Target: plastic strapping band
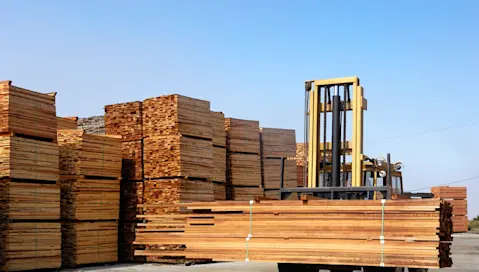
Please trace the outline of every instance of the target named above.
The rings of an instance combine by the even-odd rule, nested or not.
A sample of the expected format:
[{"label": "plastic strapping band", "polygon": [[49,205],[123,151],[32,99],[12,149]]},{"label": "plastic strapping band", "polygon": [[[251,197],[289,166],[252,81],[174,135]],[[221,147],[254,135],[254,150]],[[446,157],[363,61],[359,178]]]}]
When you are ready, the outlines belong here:
[{"label": "plastic strapping band", "polygon": [[246,251],[245,262],[249,262],[249,242],[252,237],[252,209],[254,201],[252,200],[251,199],[249,203],[250,205],[250,218],[249,233],[245,240],[246,240]]},{"label": "plastic strapping band", "polygon": [[384,249],[385,245],[384,230],[385,211],[385,207],[386,199],[382,199],[381,201],[382,207],[382,213],[381,232],[380,240],[381,248],[381,258],[380,267],[384,267]]}]

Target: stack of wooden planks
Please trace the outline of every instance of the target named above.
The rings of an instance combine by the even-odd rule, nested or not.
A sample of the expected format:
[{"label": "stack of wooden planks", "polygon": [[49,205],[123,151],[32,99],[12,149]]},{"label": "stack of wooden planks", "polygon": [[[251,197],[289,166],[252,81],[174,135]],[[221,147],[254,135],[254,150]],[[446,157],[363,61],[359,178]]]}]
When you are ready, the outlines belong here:
[{"label": "stack of wooden planks", "polygon": [[440,186],[431,188],[431,192],[435,195],[436,198],[450,202],[452,204],[453,214],[453,228],[454,232],[459,233],[468,231],[468,227],[467,202],[467,187],[458,187]]},{"label": "stack of wooden planks", "polygon": [[119,235],[118,248],[119,260],[122,262],[144,262],[145,258],[134,256],[134,250],[145,248],[133,244],[135,237],[135,231],[137,224],[136,216],[142,213],[142,210],[137,207],[143,203],[144,181],[136,181],[132,180],[128,181],[122,180],[121,184],[120,207]]},{"label": "stack of wooden planks", "polygon": [[280,188],[281,172],[281,159],[284,158],[284,180],[283,187],[288,188],[297,187],[297,170],[296,161],[288,158],[296,157],[296,148],[295,131],[290,129],[266,128],[261,128],[260,134],[261,138],[261,155],[262,177],[262,183],[265,190],[265,195],[276,199],[279,197],[278,190]]},{"label": "stack of wooden planks", "polygon": [[11,85],[11,81],[1,81],[0,86],[0,271],[16,271],[49,268],[59,268],[61,264],[61,233],[59,220],[60,216],[60,189],[57,183],[59,175],[59,153],[56,134],[57,121],[55,103],[55,94],[42,94]]},{"label": "stack of wooden planks", "polygon": [[[137,256],[182,257],[189,259],[207,259],[215,261],[246,261],[326,264],[332,265],[375,266],[421,268],[436,268],[449,267],[453,264],[450,255],[450,241],[452,241],[451,207],[448,202],[435,199],[419,199],[414,200],[292,200],[270,201],[219,201],[207,203],[195,203],[180,205],[189,211],[179,215],[143,216],[146,221],[137,231],[136,244],[155,244],[159,246],[163,244],[183,245],[182,250],[171,250],[167,247],[135,251]],[[174,224],[175,228],[167,229]]]},{"label": "stack of wooden planks", "polygon": [[57,117],[57,129],[77,129],[77,127],[78,117]]},{"label": "stack of wooden planks", "polygon": [[294,159],[296,160],[297,170],[297,186],[299,187],[303,187],[308,184],[307,183],[307,156],[308,151],[307,144],[303,143],[297,143],[296,146],[296,155]]},{"label": "stack of wooden planks", "polygon": [[211,111],[212,119],[211,121],[213,133],[213,149],[212,147],[213,155],[213,162],[212,175],[211,179],[214,184],[214,200],[226,200],[226,158],[227,154],[226,147],[225,117],[222,112],[217,112]]},{"label": "stack of wooden planks", "polygon": [[60,168],[62,231],[62,264],[66,267],[74,267],[85,264],[98,263],[104,263],[117,261],[118,236],[118,224],[120,203],[121,149],[121,136],[87,134],[82,130],[59,130],[58,135],[60,150]]},{"label": "stack of wooden planks", "polygon": [[66,222],[62,223],[62,265],[65,267],[75,267],[80,265],[96,263],[107,263],[116,262],[118,259],[118,223],[114,221],[95,221],[93,222]]},{"label": "stack of wooden planks", "polygon": [[261,184],[262,174],[261,176],[260,136],[259,121],[246,120],[231,118],[225,118],[227,156],[227,168],[226,173],[227,185],[227,199],[243,199],[247,196],[252,196],[251,194],[263,195]]}]

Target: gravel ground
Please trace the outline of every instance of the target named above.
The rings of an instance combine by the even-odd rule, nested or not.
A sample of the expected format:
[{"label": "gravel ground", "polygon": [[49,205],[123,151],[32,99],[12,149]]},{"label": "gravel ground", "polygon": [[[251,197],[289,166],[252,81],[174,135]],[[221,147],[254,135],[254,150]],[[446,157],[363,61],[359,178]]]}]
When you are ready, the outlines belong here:
[{"label": "gravel ground", "polygon": [[[92,271],[115,272],[122,271],[143,272],[152,272],[156,271],[167,272],[218,272],[222,271],[229,272],[277,272],[276,264],[272,263],[246,263],[235,262],[231,263],[219,263],[202,265],[188,266],[167,266],[155,264],[120,264],[105,266],[90,267],[78,269],[62,270],[65,271]],[[455,235],[452,250],[452,256],[454,264],[452,268],[432,270],[431,271],[464,272],[479,272],[479,234],[474,234],[468,233],[466,234],[459,234]]]}]

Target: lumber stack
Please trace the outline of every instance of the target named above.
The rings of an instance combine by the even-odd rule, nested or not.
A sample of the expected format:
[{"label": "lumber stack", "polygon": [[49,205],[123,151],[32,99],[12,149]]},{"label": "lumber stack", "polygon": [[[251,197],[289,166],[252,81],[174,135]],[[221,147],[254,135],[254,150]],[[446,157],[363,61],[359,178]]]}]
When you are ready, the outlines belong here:
[{"label": "lumber stack", "polygon": [[78,124],[77,128],[80,129],[84,130],[85,132],[89,134],[93,134],[104,135],[105,131],[104,116],[90,116],[92,117],[83,118],[79,118],[78,120]]},{"label": "lumber stack", "polygon": [[227,199],[243,199],[253,193],[257,193],[262,196],[263,192],[261,185],[261,167],[259,121],[246,120],[231,118],[225,118],[227,156]]},{"label": "lumber stack", "polygon": [[59,175],[59,151],[57,143],[56,131],[57,121],[55,105],[55,94],[42,94],[14,86],[8,81],[1,81],[0,86],[0,256],[0,271],[16,271],[49,268],[60,268],[60,257],[61,237],[60,224],[60,189],[57,183]]},{"label": "lumber stack", "polygon": [[119,229],[118,252],[119,260],[122,262],[126,262],[143,263],[147,260],[142,256],[135,256],[134,254],[135,250],[142,250],[146,247],[142,245],[133,245],[136,237],[136,231],[138,224],[137,222],[132,222],[120,221]]},{"label": "lumber stack", "polygon": [[66,222],[62,223],[62,265],[65,267],[76,267],[82,265],[96,263],[107,263],[116,262],[118,259],[118,223],[114,221],[97,221],[95,222]]},{"label": "lumber stack", "polygon": [[[277,198],[278,196],[278,189],[280,188],[281,172],[281,159],[284,158],[284,182],[283,187],[288,188],[297,187],[297,170],[296,161],[287,158],[296,157],[296,147],[295,130],[288,129],[268,128],[261,128],[260,134],[261,144],[262,183],[265,190],[265,196]],[[273,190],[270,192],[267,190]]]},{"label": "lumber stack", "polygon": [[225,113],[212,111],[211,113],[212,117],[211,118],[211,122],[213,137],[213,146],[217,147],[221,147],[225,148],[226,146],[226,139],[225,122],[225,118],[224,114]]},{"label": "lumber stack", "polygon": [[297,186],[299,187],[303,187],[307,182],[307,163],[306,158],[307,160],[308,151],[307,144],[303,143],[297,143],[296,146],[296,154],[295,158],[297,167]]},{"label": "lumber stack", "polygon": [[467,187],[458,187],[440,186],[431,188],[431,192],[435,195],[436,198],[450,202],[452,204],[453,222],[453,228],[454,232],[458,233],[463,232],[467,232],[469,223],[467,213]]},{"label": "lumber stack", "polygon": [[78,117],[57,117],[57,130],[62,129],[77,129],[77,127]]},{"label": "lumber stack", "polygon": [[82,130],[59,130],[58,135],[60,150],[60,169],[62,230],[62,264],[66,267],[74,267],[85,264],[112,262],[117,260],[118,236],[117,237],[120,202],[121,148],[121,136],[87,134]]},{"label": "lumber stack", "polygon": [[51,223],[39,222],[11,222],[0,224],[0,237],[2,237],[0,244],[0,271],[20,271],[42,269],[56,269],[61,267],[61,224],[58,222]]},{"label": "lumber stack", "polygon": [[[255,202],[245,201],[219,201],[208,203],[194,203],[180,206],[187,209],[188,213],[172,216],[143,216],[146,221],[137,231],[136,244],[159,244],[167,243],[185,246],[181,251],[165,248],[137,250],[135,255],[164,257],[169,256],[179,256],[189,259],[208,259],[214,261],[242,261],[304,263],[314,263],[334,265],[378,266],[382,263],[387,267],[433,268],[451,267],[452,263],[450,256],[450,243],[452,239],[451,208],[449,203],[436,199],[418,199],[414,200],[388,200],[384,203],[379,200],[298,200],[262,201]],[[169,232],[166,227],[173,222],[177,227]]]},{"label": "lumber stack", "polygon": [[226,187],[224,183],[213,183],[214,195],[214,200],[226,200]]}]

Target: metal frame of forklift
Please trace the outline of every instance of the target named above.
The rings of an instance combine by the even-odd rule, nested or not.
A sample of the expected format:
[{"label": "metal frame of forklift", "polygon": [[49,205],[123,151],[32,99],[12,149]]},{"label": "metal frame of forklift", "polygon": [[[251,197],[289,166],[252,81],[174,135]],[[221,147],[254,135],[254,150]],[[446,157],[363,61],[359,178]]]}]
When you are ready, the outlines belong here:
[{"label": "metal frame of forklift", "polygon": [[[386,178],[384,186],[376,186],[376,172],[374,178],[374,186],[364,186],[365,182],[363,175],[364,162],[368,160],[376,165],[376,161],[363,155],[363,111],[367,109],[367,101],[363,95],[363,89],[360,85],[358,76],[334,79],[320,80],[310,80],[305,82],[305,144],[309,145],[306,161],[307,161],[307,187],[289,188],[284,188],[284,158],[282,158],[280,180],[280,199],[287,199],[293,194],[305,194],[328,199],[376,199],[378,191],[382,198],[390,199],[394,197],[392,186],[393,169],[388,153],[386,168]],[[311,272],[325,269],[334,272],[351,272],[362,268],[357,266],[350,266],[311,264],[301,264],[279,263],[277,268],[281,272]],[[406,268],[376,267],[362,267],[363,271],[372,272],[395,272],[404,271]],[[352,111],[352,142],[347,141],[346,133],[347,111]],[[347,179],[346,158],[347,154],[352,156],[351,168],[351,187],[343,182]],[[331,142],[327,141],[327,113],[332,113],[332,121]],[[331,184],[326,184],[324,173],[331,173]],[[427,271],[427,269],[421,269],[407,268],[411,272]],[[342,102],[339,92],[341,86],[344,94]],[[401,189],[398,193],[403,195],[401,178]],[[331,100],[331,89],[335,90]],[[342,183],[340,178],[341,172],[343,176]],[[323,142],[319,140],[323,135]],[[354,95],[351,99],[351,90]],[[320,98],[323,93],[323,100]],[[341,156],[343,161],[341,165]]]}]

